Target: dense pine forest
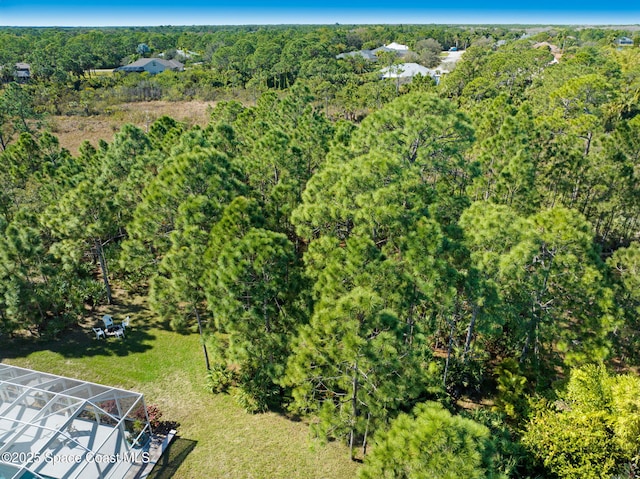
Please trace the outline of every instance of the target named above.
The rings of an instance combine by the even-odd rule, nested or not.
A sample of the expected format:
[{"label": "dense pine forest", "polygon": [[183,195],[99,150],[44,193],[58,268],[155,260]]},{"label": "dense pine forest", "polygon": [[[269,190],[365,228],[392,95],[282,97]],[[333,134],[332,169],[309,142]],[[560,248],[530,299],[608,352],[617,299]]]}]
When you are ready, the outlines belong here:
[{"label": "dense pine forest", "polygon": [[[231,393],[248,412],[277,411],[308,422],[314,436],[346,443],[364,478],[633,478],[640,474],[640,147],[640,34],[630,31],[600,28],[476,26],[176,27],[95,29],[2,28],[0,36],[0,336],[54,339],[79,326],[95,306],[113,302],[114,287],[147,297],[151,309],[179,334],[200,334],[208,357],[207,387],[217,394]],[[63,148],[48,127],[48,115],[105,115],[118,101],[208,100],[214,103],[207,126],[190,126],[165,115],[144,129],[125,124],[109,141],[85,142],[76,155]],[[464,49],[462,58],[438,83],[424,76],[401,82],[380,79],[381,66],[400,62],[391,54],[372,61],[358,55],[336,58],[341,53],[380,47],[395,41],[409,46],[413,61],[434,68],[442,51]],[[184,61],[185,71],[153,75],[110,71],[139,58],[160,56]],[[15,64],[29,63],[30,79],[16,82]]]}]

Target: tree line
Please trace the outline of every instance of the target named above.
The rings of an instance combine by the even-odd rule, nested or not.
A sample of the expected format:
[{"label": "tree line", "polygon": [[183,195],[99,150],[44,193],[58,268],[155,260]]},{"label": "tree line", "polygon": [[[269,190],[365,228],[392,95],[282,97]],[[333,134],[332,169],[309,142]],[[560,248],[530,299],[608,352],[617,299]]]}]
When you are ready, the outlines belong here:
[{"label": "tree line", "polygon": [[[29,86],[7,85],[0,101],[5,136],[0,161],[0,333],[54,336],[75,325],[89,305],[111,302],[111,281],[148,297],[151,309],[178,331],[201,331],[207,352],[208,386],[216,392],[230,391],[248,411],[282,410],[308,419],[319,438],[344,440],[353,458],[364,459],[361,477],[629,477],[638,467],[640,379],[626,372],[638,365],[638,198],[640,52],[636,47],[620,50],[591,37],[599,32],[556,32],[565,47],[558,62],[539,37],[470,46],[455,70],[438,85],[415,82],[371,106],[362,122],[327,117],[323,96],[303,81],[269,85],[252,107],[233,100],[217,104],[206,127],[191,127],[165,116],[144,130],[126,124],[109,143],[85,144],[74,157],[51,134],[38,128]],[[466,400],[493,404],[470,411],[459,407]]]},{"label": "tree line", "polygon": [[[393,98],[395,90],[391,84],[378,82],[380,66],[359,56],[336,59],[337,54],[364,49],[372,49],[395,41],[408,45],[412,52],[409,59],[432,67],[438,64],[438,52],[454,47],[466,48],[472,45],[492,48],[531,34],[522,26],[476,26],[458,27],[434,25],[366,26],[333,25],[329,26],[290,26],[82,28],[0,28],[0,79],[11,82],[16,61],[30,64],[31,78],[28,87],[40,112],[59,115],[90,115],[108,113],[110,107],[119,102],[131,101],[199,99],[204,101],[238,99],[244,103],[253,102],[267,89],[285,90],[297,82],[304,83],[325,106],[325,114],[350,118],[361,117]],[[620,30],[555,28],[535,35],[541,40],[549,39],[567,50],[579,44],[613,45],[616,38],[630,33]],[[142,56],[175,58],[185,63],[188,71],[177,73],[168,71],[156,76],[100,73],[132,62]]]}]

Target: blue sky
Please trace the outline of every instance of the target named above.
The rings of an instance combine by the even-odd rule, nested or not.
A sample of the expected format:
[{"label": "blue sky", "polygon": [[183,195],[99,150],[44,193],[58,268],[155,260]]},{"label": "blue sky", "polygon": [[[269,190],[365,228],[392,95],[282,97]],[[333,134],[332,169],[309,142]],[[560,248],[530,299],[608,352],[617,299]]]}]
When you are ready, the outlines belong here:
[{"label": "blue sky", "polygon": [[86,0],[0,0],[0,25],[19,26],[114,26],[256,24],[409,23],[457,23],[586,24],[640,24],[640,0],[599,1],[575,0],[550,2],[529,0],[459,0],[448,3],[444,1],[392,0],[332,0],[321,2],[282,0],[259,1],[247,0],[128,0]]}]

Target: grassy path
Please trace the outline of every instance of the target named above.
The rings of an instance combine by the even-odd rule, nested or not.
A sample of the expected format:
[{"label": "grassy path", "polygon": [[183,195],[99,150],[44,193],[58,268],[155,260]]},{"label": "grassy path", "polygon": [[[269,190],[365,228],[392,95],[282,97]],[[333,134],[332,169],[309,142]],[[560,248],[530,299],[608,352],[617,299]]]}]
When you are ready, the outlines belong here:
[{"label": "grassy path", "polygon": [[[56,341],[40,344],[0,340],[0,362],[143,392],[147,404],[157,404],[164,415],[162,419],[179,422],[178,435],[194,446],[172,477],[176,479],[227,478],[354,478],[358,465],[349,461],[347,448],[339,444],[322,445],[310,438],[307,424],[294,422],[274,413],[249,415],[236,405],[234,399],[226,395],[212,395],[204,386],[205,370],[201,347],[197,335],[179,335],[156,323],[141,304],[130,303],[109,308],[108,312],[118,319],[131,314],[133,328],[124,339],[94,340],[91,331],[79,329]],[[96,325],[101,314],[95,314]]]}]

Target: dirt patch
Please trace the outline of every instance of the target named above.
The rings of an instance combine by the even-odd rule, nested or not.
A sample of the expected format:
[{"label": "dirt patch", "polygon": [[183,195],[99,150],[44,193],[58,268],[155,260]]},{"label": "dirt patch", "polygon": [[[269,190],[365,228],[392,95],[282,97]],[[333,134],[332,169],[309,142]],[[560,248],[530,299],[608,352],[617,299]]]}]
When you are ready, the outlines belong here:
[{"label": "dirt patch", "polygon": [[50,123],[53,134],[58,137],[61,146],[76,155],[81,144],[87,139],[95,148],[101,139],[110,143],[115,134],[123,124],[130,123],[146,131],[153,122],[164,115],[169,116],[190,126],[198,125],[204,126],[208,123],[211,109],[215,106],[215,102],[190,101],[180,102],[155,101],[151,102],[123,103],[109,108],[109,112],[101,115],[87,116],[56,116],[50,117]]},{"label": "dirt patch", "polygon": [[462,49],[457,51],[452,51],[444,52],[441,56],[441,63],[434,69],[444,72],[449,72],[455,69],[457,62],[461,59],[464,52]]},{"label": "dirt patch", "polygon": [[215,106],[215,102],[190,101],[179,102],[155,101],[153,102],[144,102],[124,103],[112,109],[115,112],[121,112],[120,116],[127,118],[131,121],[154,121],[161,116],[166,115],[190,125],[198,124],[203,125],[208,122],[210,110]]},{"label": "dirt patch", "polygon": [[533,48],[548,48],[552,55],[554,56],[555,62],[559,62],[562,57],[563,53],[561,49],[557,46],[545,41],[546,42],[540,42],[533,45]]}]

